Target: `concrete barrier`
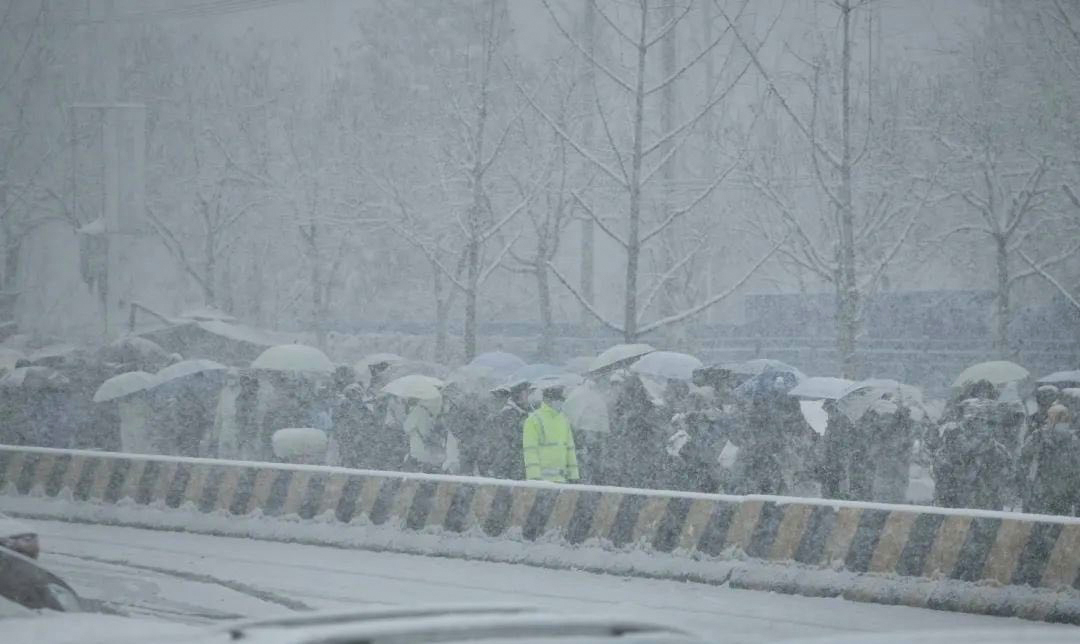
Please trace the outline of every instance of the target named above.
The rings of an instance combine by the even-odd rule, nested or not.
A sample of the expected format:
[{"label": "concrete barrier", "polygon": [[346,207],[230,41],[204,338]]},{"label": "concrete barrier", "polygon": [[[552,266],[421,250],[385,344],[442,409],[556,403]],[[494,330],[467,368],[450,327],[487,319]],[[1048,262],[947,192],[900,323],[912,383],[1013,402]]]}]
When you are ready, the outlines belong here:
[{"label": "concrete barrier", "polygon": [[[351,470],[334,468],[0,446],[0,506],[16,513],[269,538],[277,538],[588,569],[608,572],[692,579],[747,588],[1080,623],[1080,520],[1075,518],[777,497],[712,495]],[[292,530],[251,528],[255,520],[291,526]]]}]

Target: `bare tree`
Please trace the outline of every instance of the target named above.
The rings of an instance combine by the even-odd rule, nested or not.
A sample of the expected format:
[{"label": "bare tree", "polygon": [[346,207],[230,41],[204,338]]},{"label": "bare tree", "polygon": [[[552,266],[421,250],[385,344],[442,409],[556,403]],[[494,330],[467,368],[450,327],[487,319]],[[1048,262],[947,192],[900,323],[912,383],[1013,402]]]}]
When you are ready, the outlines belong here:
[{"label": "bare tree", "polygon": [[[1054,265],[1062,262],[1066,258],[1070,258],[1080,254],[1080,241],[1076,242],[1064,252],[1054,257],[1037,261],[1031,258],[1023,249],[1017,248],[1016,252],[1029,268],[1032,273],[1040,277],[1049,284],[1070,304],[1080,313],[1080,288],[1069,289],[1060,278],[1056,277],[1049,270]],[[1073,209],[1072,216],[1072,225],[1067,234],[1075,239],[1080,240],[1080,197],[1068,184],[1063,184],[1062,189]]]},{"label": "bare tree", "polygon": [[[1013,270],[1012,260],[1039,229],[1046,230],[1037,214],[1043,211],[1049,191],[1044,184],[1050,167],[1047,158],[1032,158],[1023,168],[1007,163],[991,139],[987,138],[981,150],[960,149],[955,145],[949,146],[969,163],[970,171],[960,174],[971,183],[954,191],[976,215],[976,222],[959,225],[947,232],[945,236],[968,233],[984,237],[993,247],[995,279],[994,286],[995,303],[994,348],[1003,357],[1009,354],[1008,329],[1013,316],[1011,293],[1016,283],[1039,273],[1035,266],[1022,270]],[[1038,268],[1045,269],[1064,261],[1080,250],[1080,244],[1074,244],[1055,257],[1044,259]]]},{"label": "bare tree", "polygon": [[[258,41],[231,51],[199,45],[198,41],[175,42],[159,29],[149,29],[143,38],[147,42],[139,48],[141,65],[174,70],[157,77],[142,77],[141,93],[154,97],[149,135],[151,181],[146,216],[151,228],[182,271],[198,287],[205,305],[230,309],[232,286],[229,276],[231,261],[249,235],[250,217],[271,202],[270,191],[281,183],[270,177],[270,159],[275,156],[264,130],[279,96],[269,87],[269,61],[258,57]],[[171,66],[188,51],[198,51],[205,65]],[[230,92],[219,92],[221,85],[231,88]]]},{"label": "bare tree", "polygon": [[[844,377],[853,378],[857,373],[857,339],[860,333],[863,295],[876,288],[885,272],[908,241],[917,220],[932,198],[937,172],[922,177],[904,167],[904,159],[893,147],[897,121],[891,120],[892,130],[874,121],[874,90],[880,82],[872,61],[865,68],[866,99],[857,101],[853,57],[857,13],[869,4],[869,0],[837,0],[830,5],[839,12],[840,52],[831,52],[824,47],[810,59],[791,52],[810,71],[799,80],[809,93],[809,107],[804,110],[777,81],[776,74],[763,65],[753,45],[718,1],[715,6],[764,81],[767,92],[807,146],[814,191],[826,205],[816,216],[798,205],[801,200],[789,189],[791,181],[751,171],[750,181],[780,215],[780,233],[759,222],[753,225],[771,242],[787,235],[780,252],[788,264],[832,286],[836,294],[836,346]],[[890,119],[877,117],[889,125]],[[864,17],[872,21],[872,12]]]},{"label": "bare tree", "polygon": [[509,252],[509,260],[504,267],[510,272],[529,275],[535,280],[541,330],[536,353],[540,358],[551,358],[555,333],[549,266],[558,252],[564,231],[573,220],[572,213],[574,206],[570,184],[573,165],[568,163],[566,142],[556,135],[552,145],[551,159],[544,173],[538,199],[530,198],[529,191],[534,188],[517,177],[512,178],[520,196],[530,202],[525,211],[531,234],[532,247],[524,253],[513,248]]},{"label": "bare tree", "polygon": [[[442,274],[433,282],[440,291],[445,281],[464,298],[464,357],[468,360],[476,354],[480,294],[493,273],[503,263],[517,236],[505,242],[503,234],[533,198],[533,191],[520,198],[506,199],[490,187],[523,108],[506,100],[506,92],[501,91],[502,62],[506,55],[506,39],[510,32],[506,0],[469,0],[459,5],[462,33],[467,35],[461,42],[451,42],[448,51],[431,50],[432,59],[426,62],[435,74],[425,81],[441,86],[444,91],[426,99],[436,102],[428,108],[442,128],[421,139],[415,131],[427,131],[429,124],[417,124],[412,135],[414,143],[441,147],[442,159],[429,169],[437,174],[441,183],[437,191],[446,197],[440,201],[430,199],[418,206],[400,197],[405,188],[385,189],[399,215],[396,229],[403,238],[422,251],[429,262]],[[437,311],[440,317],[446,314],[453,299],[438,295]],[[457,63],[456,66],[447,66],[447,59]]]},{"label": "bare tree", "polygon": [[245,219],[264,199],[258,197],[235,204],[235,185],[231,185],[227,175],[228,161],[220,165],[214,164],[214,169],[208,171],[204,154],[197,149],[200,144],[196,141],[193,147],[193,203],[190,211],[199,225],[198,232],[193,235],[187,234],[156,213],[154,207],[148,206],[147,217],[157,235],[183,271],[199,286],[206,306],[220,306],[220,265],[236,248],[243,234],[242,225]]},{"label": "bare tree", "polygon": [[[654,111],[647,107],[657,97],[664,97],[674,85],[690,79],[688,72],[708,56],[730,35],[728,29],[655,80],[649,74],[650,64],[662,50],[656,48],[669,40],[693,8],[693,2],[681,3],[662,24],[655,26],[649,0],[641,0],[633,6],[633,26],[624,26],[598,3],[594,10],[621,46],[632,53],[633,63],[629,70],[619,69],[615,63],[603,60],[596,51],[573,35],[547,0],[543,0],[549,16],[562,35],[616,94],[614,106],[604,104],[603,92],[595,91],[596,112],[606,143],[602,152],[593,151],[560,124],[519,81],[519,91],[543,120],[626,198],[626,209],[619,218],[625,229],[620,231],[607,224],[596,206],[577,195],[575,200],[601,230],[626,252],[622,323],[608,319],[551,264],[552,273],[601,324],[623,335],[628,343],[650,332],[689,319],[729,297],[770,257],[771,251],[754,264],[748,272],[723,292],[710,294],[689,308],[647,322],[648,303],[665,287],[670,271],[680,268],[680,259],[643,291],[641,287],[642,250],[699,207],[737,166],[738,160],[709,180],[698,192],[678,207],[670,205],[653,224],[642,210],[646,194],[663,175],[671,159],[694,133],[704,117],[717,108],[747,71],[751,62],[733,66],[690,117],[669,128],[651,126]],[[620,133],[615,131],[618,114],[629,112],[629,133],[621,137],[629,143],[620,144]]]},{"label": "bare tree", "polygon": [[0,254],[0,321],[10,320],[14,313],[23,244],[32,233],[49,222],[64,221],[76,228],[80,225],[58,186],[55,170],[60,166],[68,147],[63,137],[49,138],[50,127],[42,127],[38,110],[44,104],[42,93],[45,72],[56,60],[52,39],[58,35],[57,24],[46,2],[24,2],[9,0],[0,4]]},{"label": "bare tree", "polygon": [[[1080,253],[1080,237],[1076,236],[1075,218],[1068,215],[1069,206],[1059,207],[1061,196],[1051,186],[1056,175],[1068,176],[1067,165],[1054,160],[1063,150],[1059,140],[1066,140],[1077,132],[1070,116],[1058,120],[1053,103],[1030,100],[1041,84],[1052,81],[1054,92],[1068,69],[1055,64],[1055,57],[1045,50],[1026,60],[1013,44],[1003,42],[1004,34],[1018,34],[1030,53],[1048,46],[1032,28],[1047,12],[1061,29],[1053,35],[1051,49],[1069,45],[1069,18],[1064,6],[1056,1],[1031,5],[1016,12],[1011,4],[990,4],[982,28],[974,40],[960,78],[952,81],[952,102],[941,105],[942,121],[935,139],[951,159],[949,192],[970,216],[947,230],[943,237],[958,236],[981,243],[973,247],[989,250],[993,260],[995,307],[993,341],[995,353],[1009,356],[1009,327],[1014,315],[1013,291],[1023,280],[1044,275]],[[1044,122],[1044,128],[1032,129],[1010,127],[1012,122]],[[1053,80],[1040,78],[1045,66],[1054,66]]]}]

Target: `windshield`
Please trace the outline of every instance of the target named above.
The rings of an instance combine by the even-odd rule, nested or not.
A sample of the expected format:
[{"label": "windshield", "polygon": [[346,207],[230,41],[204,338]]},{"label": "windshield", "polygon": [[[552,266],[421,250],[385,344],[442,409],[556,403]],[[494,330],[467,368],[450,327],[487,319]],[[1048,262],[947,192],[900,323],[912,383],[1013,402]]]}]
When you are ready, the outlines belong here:
[{"label": "windshield", "polygon": [[1077,636],[1080,625],[1080,100],[1080,3],[1060,0],[0,0],[0,580],[1,614],[29,612],[22,641],[154,639],[261,642],[640,639],[757,642],[874,637],[972,639],[998,630],[1018,641]]}]

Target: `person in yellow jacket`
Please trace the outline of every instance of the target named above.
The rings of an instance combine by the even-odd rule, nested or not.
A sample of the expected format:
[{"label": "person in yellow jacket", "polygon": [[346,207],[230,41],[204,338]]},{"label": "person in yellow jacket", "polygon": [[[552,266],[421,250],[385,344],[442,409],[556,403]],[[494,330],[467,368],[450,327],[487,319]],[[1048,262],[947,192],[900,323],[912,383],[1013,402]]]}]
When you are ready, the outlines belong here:
[{"label": "person in yellow jacket", "polygon": [[580,479],[575,445],[571,426],[566,416],[552,405],[562,400],[562,387],[548,387],[542,391],[543,401],[539,407],[527,417],[523,427],[523,445],[526,479],[563,483]]}]

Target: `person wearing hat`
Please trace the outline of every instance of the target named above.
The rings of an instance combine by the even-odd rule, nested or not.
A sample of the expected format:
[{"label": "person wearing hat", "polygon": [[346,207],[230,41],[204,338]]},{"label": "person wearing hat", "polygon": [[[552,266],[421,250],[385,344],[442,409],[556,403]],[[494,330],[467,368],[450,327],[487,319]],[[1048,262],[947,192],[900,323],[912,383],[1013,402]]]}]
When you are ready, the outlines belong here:
[{"label": "person wearing hat", "polygon": [[971,398],[959,404],[962,421],[947,423],[934,461],[936,505],[995,510],[1002,510],[1004,506],[1006,487],[1010,482],[1012,456],[1007,446],[1002,444],[995,422],[996,401],[976,398]]},{"label": "person wearing hat", "polygon": [[1059,389],[1053,385],[1040,385],[1034,393],[1034,398],[1036,405],[1036,411],[1027,418],[1027,427],[1032,430],[1042,427],[1047,422],[1047,414],[1050,408],[1058,399],[1060,395]]},{"label": "person wearing hat", "polygon": [[521,458],[522,450],[522,426],[528,416],[529,402],[528,404],[529,382],[522,382],[501,386],[492,391],[499,409],[485,424],[487,437],[478,457],[478,469],[481,475],[494,478],[521,480],[526,476]]},{"label": "person wearing hat", "polygon": [[[1043,422],[1037,426],[1029,427],[1020,455],[1020,471],[1023,506],[1025,512],[1048,514],[1073,515],[1080,509],[1080,434],[1076,430],[1076,423],[1067,403],[1074,402],[1073,407],[1079,406],[1068,396],[1061,396],[1061,402],[1055,399],[1047,406]],[[1065,392],[1075,391],[1066,388]]]},{"label": "person wearing hat", "polygon": [[580,477],[572,429],[568,419],[562,412],[555,408],[563,399],[563,386],[554,385],[542,389],[542,401],[539,407],[524,421],[522,442],[526,479],[563,483],[580,480]]}]

